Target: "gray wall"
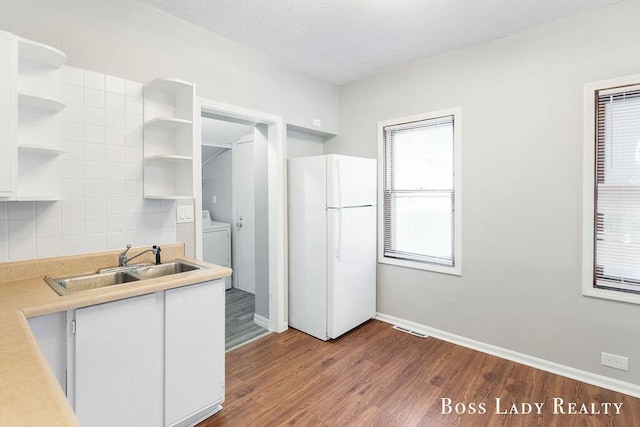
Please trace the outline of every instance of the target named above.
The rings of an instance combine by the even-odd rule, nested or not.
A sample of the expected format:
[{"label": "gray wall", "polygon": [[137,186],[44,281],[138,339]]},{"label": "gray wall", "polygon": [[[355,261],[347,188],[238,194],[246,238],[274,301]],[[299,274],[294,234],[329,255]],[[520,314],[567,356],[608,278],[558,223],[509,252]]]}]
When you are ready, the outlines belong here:
[{"label": "gray wall", "polygon": [[[377,157],[377,121],[454,107],[462,108],[462,251],[463,255],[462,278],[379,264],[377,311],[459,335],[576,368],[640,385],[640,329],[639,306],[581,296],[582,158],[583,134],[583,85],[588,82],[640,72],[640,24],[640,1],[633,0],[548,24],[491,42],[418,62],[340,87],[340,135],[326,142],[326,152]],[[630,373],[599,366],[602,351],[630,357]]]},{"label": "gray wall", "polygon": [[292,158],[306,156],[322,155],[324,151],[324,138],[321,136],[312,134],[289,129],[287,129],[287,147],[286,152],[287,158]]},{"label": "gray wall", "polygon": [[[228,223],[232,223],[233,219],[232,208],[233,204],[232,193],[232,150],[228,149],[218,155],[202,167],[202,205],[204,209],[209,211],[213,220]],[[212,203],[212,195],[216,195],[216,203]]]},{"label": "gray wall", "polygon": [[[1,0],[0,29],[59,48],[68,55],[67,64],[145,83],[157,77],[174,77],[196,83],[198,96],[283,116],[285,122],[325,132],[338,133],[338,87],[287,66],[279,61],[203,30],[151,7],[131,0],[60,0],[52,1],[30,0]],[[322,127],[313,127],[313,118],[322,120]]]}]

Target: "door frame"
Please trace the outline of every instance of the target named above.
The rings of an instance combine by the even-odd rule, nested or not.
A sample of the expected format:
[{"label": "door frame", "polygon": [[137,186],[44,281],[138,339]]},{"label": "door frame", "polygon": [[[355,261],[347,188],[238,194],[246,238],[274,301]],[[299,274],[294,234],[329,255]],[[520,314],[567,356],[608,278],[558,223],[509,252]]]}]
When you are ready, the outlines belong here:
[{"label": "door frame", "polygon": [[195,133],[193,155],[194,165],[199,166],[193,168],[194,205],[196,215],[194,215],[195,227],[195,254],[197,259],[202,259],[202,217],[198,214],[202,209],[201,130],[201,116],[203,112],[217,115],[224,118],[257,124],[266,124],[268,129],[267,165],[268,173],[268,206],[269,216],[268,220],[269,274],[269,329],[276,332],[284,332],[288,327],[288,313],[287,300],[288,278],[287,272],[286,181],[285,125],[282,117],[204,98],[197,98],[195,104],[196,109],[195,120]]}]

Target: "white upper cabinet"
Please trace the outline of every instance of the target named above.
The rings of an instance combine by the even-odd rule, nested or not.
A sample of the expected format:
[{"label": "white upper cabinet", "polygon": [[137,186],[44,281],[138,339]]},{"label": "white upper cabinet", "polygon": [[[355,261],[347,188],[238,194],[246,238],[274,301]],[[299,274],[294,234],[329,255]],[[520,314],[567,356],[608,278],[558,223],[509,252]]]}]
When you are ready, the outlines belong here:
[{"label": "white upper cabinet", "polygon": [[175,79],[159,78],[145,85],[144,97],[144,197],[159,199],[180,199],[193,197],[193,165],[195,93],[194,84]]},{"label": "white upper cabinet", "polygon": [[61,100],[61,68],[66,59],[66,55],[57,49],[43,44],[2,32],[0,36],[0,129],[6,142],[0,148],[0,197],[7,200],[57,200],[61,198],[61,168],[58,155],[62,153],[60,111],[66,106]]}]

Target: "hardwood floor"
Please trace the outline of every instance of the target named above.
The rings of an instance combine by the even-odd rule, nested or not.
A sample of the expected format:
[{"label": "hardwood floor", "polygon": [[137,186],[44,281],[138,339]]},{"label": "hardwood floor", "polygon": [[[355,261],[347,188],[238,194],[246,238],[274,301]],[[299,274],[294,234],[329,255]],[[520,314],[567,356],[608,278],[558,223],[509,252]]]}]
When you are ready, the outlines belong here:
[{"label": "hardwood floor", "polygon": [[254,323],[255,299],[254,295],[236,288],[232,288],[225,291],[225,349],[228,350],[270,332]]},{"label": "hardwood floor", "polygon": [[[274,334],[227,353],[226,358],[226,399],[222,411],[201,423],[200,427],[227,426],[270,426],[289,425],[312,426],[617,426],[640,426],[640,400],[532,368],[432,338],[420,338],[393,329],[390,325],[377,321],[371,321],[333,342],[323,342],[293,329],[281,334]],[[611,404],[606,415],[603,403],[622,403],[619,415]],[[451,413],[443,413],[443,399],[451,399]],[[466,414],[456,414],[456,404],[465,404]],[[584,408],[601,414],[586,415],[578,413]],[[569,414],[572,402],[577,403],[575,415]],[[523,414],[529,409],[524,403],[531,404],[531,414]],[[544,403],[539,412],[533,404]],[[472,402],[476,413],[471,415]]]}]

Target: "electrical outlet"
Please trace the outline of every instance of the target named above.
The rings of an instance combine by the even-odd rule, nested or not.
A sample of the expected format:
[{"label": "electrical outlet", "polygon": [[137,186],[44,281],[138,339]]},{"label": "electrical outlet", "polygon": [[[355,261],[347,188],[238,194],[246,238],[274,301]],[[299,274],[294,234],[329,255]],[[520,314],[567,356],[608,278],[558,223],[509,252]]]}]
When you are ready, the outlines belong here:
[{"label": "electrical outlet", "polygon": [[212,195],[212,203],[215,204],[217,203],[217,197],[216,195]]},{"label": "electrical outlet", "polygon": [[321,120],[319,119],[314,119],[312,120],[313,126],[317,127],[321,127],[322,126],[321,124]]},{"label": "electrical outlet", "polygon": [[621,356],[603,352],[601,354],[601,363],[602,365],[625,371],[629,371],[629,358]]}]

